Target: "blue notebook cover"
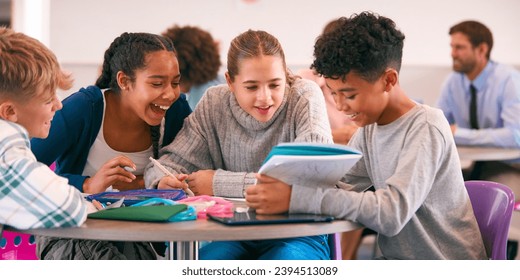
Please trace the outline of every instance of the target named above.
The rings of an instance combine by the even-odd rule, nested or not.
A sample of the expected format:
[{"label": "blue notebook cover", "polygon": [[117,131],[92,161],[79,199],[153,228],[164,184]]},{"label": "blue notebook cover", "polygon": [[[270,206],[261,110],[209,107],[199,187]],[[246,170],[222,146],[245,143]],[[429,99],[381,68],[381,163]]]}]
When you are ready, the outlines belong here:
[{"label": "blue notebook cover", "polygon": [[272,149],[264,161],[265,164],[272,156],[277,155],[293,155],[308,156],[343,155],[350,154],[361,155],[361,152],[348,146],[336,144],[307,143],[281,143],[272,148]]},{"label": "blue notebook cover", "polygon": [[276,178],[290,185],[318,186],[330,186],[336,184],[347,172],[362,156],[361,152],[348,146],[335,144],[305,143],[281,143],[273,148],[262,165],[258,173],[267,175],[271,177]]}]

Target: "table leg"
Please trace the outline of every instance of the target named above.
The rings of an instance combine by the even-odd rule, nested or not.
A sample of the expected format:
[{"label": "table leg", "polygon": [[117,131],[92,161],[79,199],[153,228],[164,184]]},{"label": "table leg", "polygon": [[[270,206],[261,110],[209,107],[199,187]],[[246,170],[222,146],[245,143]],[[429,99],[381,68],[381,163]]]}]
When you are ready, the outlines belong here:
[{"label": "table leg", "polygon": [[469,176],[469,180],[479,180],[481,174],[483,169],[484,162],[480,161],[476,161],[473,166],[473,168]]},{"label": "table leg", "polygon": [[170,241],[168,248],[168,258],[171,260],[198,260],[199,255],[198,254],[198,249],[199,245],[198,241],[188,241],[176,242]]}]

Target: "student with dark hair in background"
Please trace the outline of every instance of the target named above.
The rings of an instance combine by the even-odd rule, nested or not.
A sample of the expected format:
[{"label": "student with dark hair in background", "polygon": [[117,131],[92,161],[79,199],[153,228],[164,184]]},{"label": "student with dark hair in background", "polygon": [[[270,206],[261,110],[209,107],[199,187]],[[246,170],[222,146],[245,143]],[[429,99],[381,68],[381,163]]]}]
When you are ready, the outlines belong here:
[{"label": "student with dark hair in background", "polygon": [[179,62],[179,66],[182,78],[180,84],[181,92],[187,95],[188,102],[192,110],[193,110],[209,87],[220,84],[225,83],[225,79],[218,73],[221,65],[218,42],[214,40],[210,33],[196,26],[181,26],[176,25],[166,30],[162,35],[171,39],[175,45]]}]

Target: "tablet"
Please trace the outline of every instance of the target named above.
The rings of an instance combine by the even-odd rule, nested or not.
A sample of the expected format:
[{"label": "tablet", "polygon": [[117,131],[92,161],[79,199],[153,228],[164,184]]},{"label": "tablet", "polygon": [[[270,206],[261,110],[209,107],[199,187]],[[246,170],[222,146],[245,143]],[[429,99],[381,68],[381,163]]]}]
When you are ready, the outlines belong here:
[{"label": "tablet", "polygon": [[250,212],[241,213],[235,212],[232,217],[219,217],[208,214],[209,219],[218,222],[222,223],[226,225],[249,225],[272,224],[300,223],[302,223],[330,222],[334,220],[333,216],[320,215],[308,214],[290,214],[268,215],[258,215],[254,212]]}]

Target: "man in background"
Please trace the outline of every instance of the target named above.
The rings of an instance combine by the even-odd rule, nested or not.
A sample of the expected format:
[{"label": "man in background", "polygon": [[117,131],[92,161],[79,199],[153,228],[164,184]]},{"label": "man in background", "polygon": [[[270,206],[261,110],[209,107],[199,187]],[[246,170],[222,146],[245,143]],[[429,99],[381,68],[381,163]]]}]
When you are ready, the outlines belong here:
[{"label": "man in background", "polygon": [[[490,56],[493,45],[493,39],[491,31],[482,23],[475,21],[463,21],[451,27],[449,33],[451,40],[451,52],[454,72],[449,75],[443,86],[438,106],[443,111],[449,122],[457,145],[482,146],[505,148],[520,148],[520,76],[520,72],[512,67],[491,60]],[[475,162],[472,169],[464,173],[465,180],[486,180],[498,182],[508,186],[512,189],[516,197],[520,197],[520,159],[502,162],[496,161]]]}]

